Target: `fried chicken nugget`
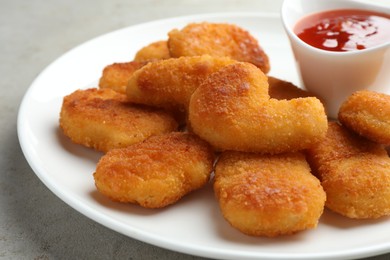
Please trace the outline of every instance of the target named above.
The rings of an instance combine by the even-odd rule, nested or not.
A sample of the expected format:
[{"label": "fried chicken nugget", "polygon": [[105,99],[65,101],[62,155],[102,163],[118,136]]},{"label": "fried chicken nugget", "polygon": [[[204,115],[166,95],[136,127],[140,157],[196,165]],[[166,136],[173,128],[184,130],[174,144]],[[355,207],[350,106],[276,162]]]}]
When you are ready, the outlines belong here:
[{"label": "fried chicken nugget", "polygon": [[170,55],[166,40],[162,40],[160,41],[154,42],[140,49],[136,54],[133,61],[142,62],[154,61],[157,60],[166,59],[170,58]]},{"label": "fried chicken nugget", "polygon": [[260,68],[264,73],[268,73],[270,69],[270,66],[268,57],[255,38],[247,31],[233,24],[213,23],[204,22],[202,23],[191,23],[180,30],[175,29],[169,32],[168,45],[171,57],[194,56],[208,54],[212,56],[218,56],[222,57],[226,56],[239,61],[249,62]]},{"label": "fried chicken nugget", "polygon": [[168,133],[170,134],[151,137],[143,142],[124,148],[111,150],[99,160],[94,177],[95,183],[99,192],[115,201],[138,204],[146,208],[161,208],[174,203],[188,193],[204,186],[208,181],[213,168],[214,154],[210,146],[204,141],[192,134],[181,132]]},{"label": "fried chicken nugget", "polygon": [[158,109],[142,106],[134,105],[126,101],[126,95],[118,93],[110,89],[88,89],[86,90],[78,90],[69,95],[64,97],[62,107],[60,113],[60,126],[65,134],[75,143],[90,147],[100,151],[106,152],[111,149],[115,148],[124,147],[142,141],[151,136],[171,132],[176,130],[178,126],[172,115],[164,111]]},{"label": "fried chicken nugget", "polygon": [[276,78],[277,77],[268,76],[269,92],[270,97],[272,98],[281,100],[282,99],[290,100],[295,98],[314,97],[315,97],[315,95],[308,91],[302,89],[294,85],[293,83]]},{"label": "fried chicken nugget", "polygon": [[366,90],[362,90],[354,93],[341,105],[338,116],[339,121],[346,127],[375,142],[383,144],[390,145],[390,95],[375,92]]},{"label": "fried chicken nugget", "polygon": [[214,190],[220,206],[221,211],[225,219],[234,227],[246,234],[256,236],[266,236],[271,237],[293,233],[311,228],[315,228],[323,211],[326,197],[325,193],[318,179],[311,174],[309,166],[302,153],[292,153],[273,155],[263,155],[259,154],[228,151],[222,154],[216,165],[215,174]]},{"label": "fried chicken nugget", "polygon": [[360,219],[366,219],[377,218],[383,216],[390,215],[390,160],[385,149],[380,145],[370,141],[352,132],[335,122],[330,122],[326,138],[316,146],[307,150],[307,157],[314,172],[319,178],[327,196],[326,206],[330,209],[346,217]]},{"label": "fried chicken nugget", "polygon": [[289,100],[282,100],[270,99],[268,92],[268,86],[267,77],[256,67],[249,63],[239,62],[225,67],[210,75],[195,91],[191,97],[189,109],[189,120],[192,130],[202,138],[219,150],[230,150],[266,153],[277,153],[302,150],[315,144],[325,136],[327,128],[327,118],[322,104],[316,97],[300,98]]},{"label": "fried chicken nugget", "polygon": [[105,67],[103,71],[102,75],[99,81],[99,88],[109,88],[125,95],[128,82],[133,73],[140,68],[146,64],[146,62],[142,62],[132,61],[133,62],[114,63]]},{"label": "fried chicken nugget", "polygon": [[214,57],[207,55],[198,56],[174,58],[153,62],[146,65],[136,72],[134,74],[128,82],[127,91],[127,97],[131,102],[161,107],[173,111],[183,113],[187,112],[190,97],[194,91],[208,75],[218,70],[222,67],[235,62],[234,60],[224,57]]}]

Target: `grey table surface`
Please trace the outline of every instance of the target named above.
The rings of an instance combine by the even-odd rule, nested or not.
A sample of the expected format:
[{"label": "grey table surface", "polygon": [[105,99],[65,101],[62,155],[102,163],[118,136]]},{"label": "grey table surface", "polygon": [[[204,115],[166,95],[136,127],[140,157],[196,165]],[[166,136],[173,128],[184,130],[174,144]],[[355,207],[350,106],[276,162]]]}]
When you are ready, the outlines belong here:
[{"label": "grey table surface", "polygon": [[[220,12],[278,12],[282,0],[168,0],[164,1],[154,0],[134,1],[115,0],[107,1],[102,0],[88,1],[62,0],[45,1],[41,0],[26,1],[22,0],[0,0],[0,122],[1,126],[0,135],[0,259],[204,259],[199,257],[174,252],[135,240],[115,232],[87,218],[70,207],[53,194],[36,176],[25,159],[20,148],[17,135],[17,115],[19,106],[24,94],[36,76],[48,65],[66,51],[90,39],[113,30],[148,21],[170,17],[194,14]],[[390,259],[390,254],[368,258],[379,260]],[[376,0],[381,3],[390,4],[387,0]]]}]

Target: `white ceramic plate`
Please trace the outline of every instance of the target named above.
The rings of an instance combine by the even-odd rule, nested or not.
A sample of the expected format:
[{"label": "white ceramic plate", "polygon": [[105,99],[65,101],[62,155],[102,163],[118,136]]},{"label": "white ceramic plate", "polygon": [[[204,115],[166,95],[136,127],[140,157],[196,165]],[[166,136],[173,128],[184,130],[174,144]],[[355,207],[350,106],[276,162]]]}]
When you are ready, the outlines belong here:
[{"label": "white ceramic plate", "polygon": [[317,229],[299,233],[295,235],[271,239],[250,237],[242,234],[230,227],[222,217],[210,186],[189,195],[173,206],[160,210],[149,210],[133,205],[115,203],[101,196],[95,189],[92,175],[98,160],[102,154],[71,143],[59,130],[58,119],[63,97],[79,88],[85,88],[96,84],[103,67],[114,62],[131,61],[137,50],[153,41],[167,38],[167,32],[174,28],[179,28],[193,21],[226,22],[237,24],[250,31],[258,40],[270,57],[272,68],[270,74],[298,84],[298,78],[289,44],[278,16],[263,14],[236,13],[232,14],[212,14],[177,18],[152,22],[122,29],[94,39],[68,52],[54,62],[39,75],[27,92],[20,107],[18,122],[18,132],[21,146],[26,157],[33,170],[46,186],[60,198],[75,209],[97,222],[116,231],[145,242],[172,250],[205,257],[233,259],[339,259],[363,257],[390,252],[390,218],[373,221],[360,221],[347,219],[327,211],[322,216]]}]

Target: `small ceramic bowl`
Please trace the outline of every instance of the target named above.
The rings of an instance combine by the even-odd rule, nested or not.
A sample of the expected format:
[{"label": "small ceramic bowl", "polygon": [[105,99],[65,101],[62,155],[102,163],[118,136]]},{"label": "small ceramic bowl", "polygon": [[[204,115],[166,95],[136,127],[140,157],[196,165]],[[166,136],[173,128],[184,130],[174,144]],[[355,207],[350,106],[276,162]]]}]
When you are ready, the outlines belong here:
[{"label": "small ceramic bowl", "polygon": [[283,3],[281,13],[283,23],[291,44],[303,85],[308,90],[314,93],[324,101],[329,118],[337,118],[337,113],[342,102],[355,91],[363,89],[367,89],[384,93],[390,94],[390,41],[380,45],[362,50],[342,52],[325,51],[311,46],[304,42],[294,33],[293,28],[300,19],[310,14],[329,10],[342,9],[361,9],[383,13],[390,14],[390,6],[386,7],[349,0],[285,0]]}]

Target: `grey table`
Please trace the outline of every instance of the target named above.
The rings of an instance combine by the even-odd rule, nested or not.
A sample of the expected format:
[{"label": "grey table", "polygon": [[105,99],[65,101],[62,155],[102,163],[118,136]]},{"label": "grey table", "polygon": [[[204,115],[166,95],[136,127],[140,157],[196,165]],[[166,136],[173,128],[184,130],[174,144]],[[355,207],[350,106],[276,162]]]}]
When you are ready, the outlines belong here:
[{"label": "grey table", "polygon": [[[33,80],[43,69],[60,55],[87,40],[110,31],[135,24],[157,19],[198,13],[244,11],[278,12],[281,0],[168,0],[164,1],[150,0],[139,1],[131,0],[126,1],[116,0],[106,1],[102,0],[88,1],[62,0],[45,1],[41,0],[28,1],[18,0],[0,0],[0,141],[0,259],[202,259],[197,257],[178,253],[163,249],[129,238],[104,227],[85,217],[65,204],[40,182],[26,162],[19,146],[16,129],[16,121],[19,104],[25,92]],[[390,254],[369,258],[379,260],[390,259]],[[389,0],[381,0],[385,4]]]}]

